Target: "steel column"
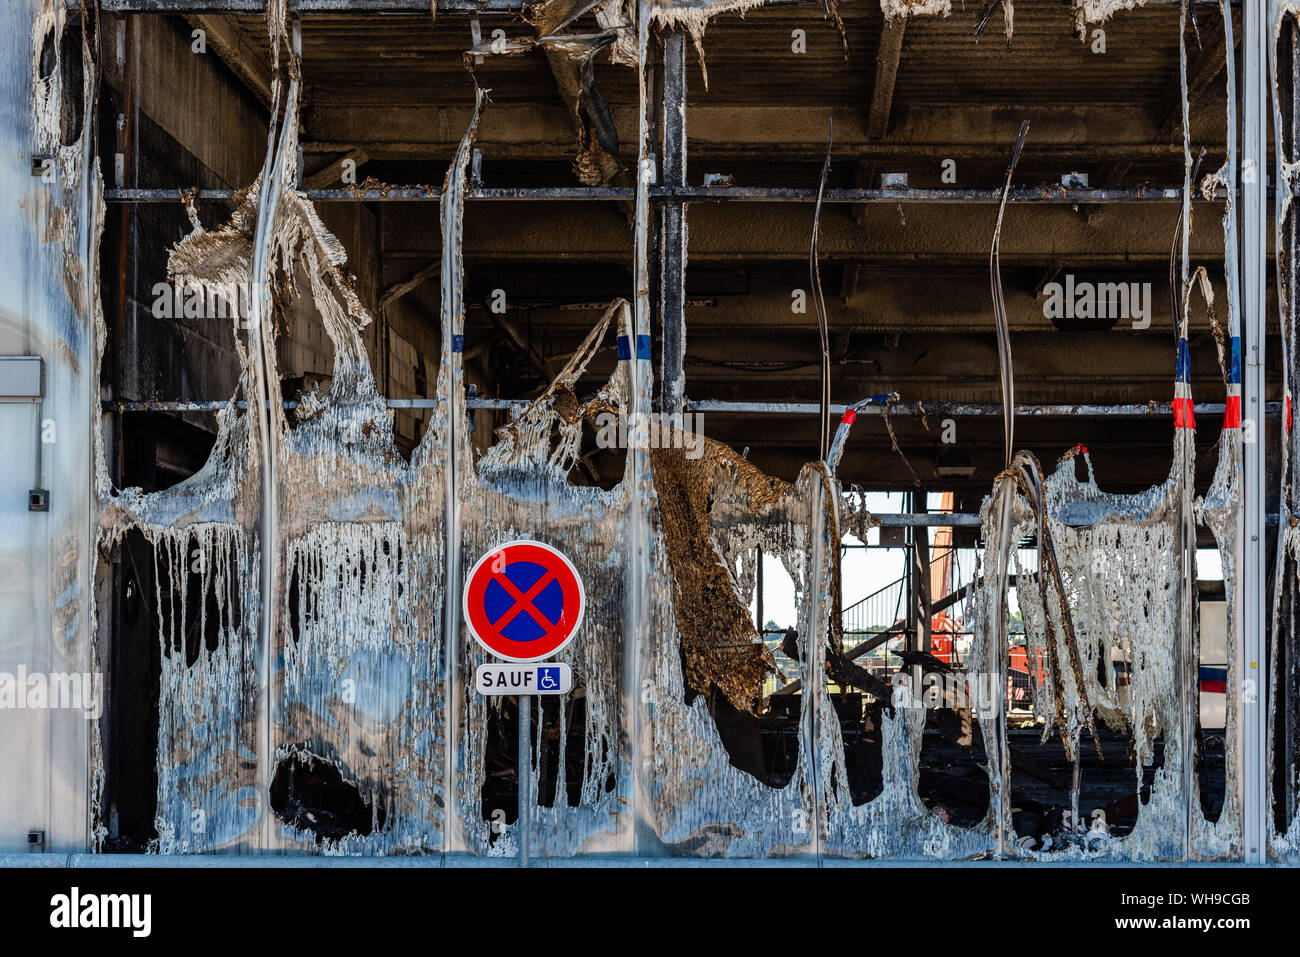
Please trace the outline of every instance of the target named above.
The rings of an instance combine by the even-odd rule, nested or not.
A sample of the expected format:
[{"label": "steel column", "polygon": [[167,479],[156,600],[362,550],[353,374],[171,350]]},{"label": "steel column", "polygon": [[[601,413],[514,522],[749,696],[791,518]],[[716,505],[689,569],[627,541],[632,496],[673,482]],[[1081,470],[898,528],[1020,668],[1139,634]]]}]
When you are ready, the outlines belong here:
[{"label": "steel column", "polygon": [[[1244,368],[1243,373],[1243,419],[1255,422],[1256,441],[1244,443],[1244,471],[1242,488],[1245,514],[1242,569],[1240,583],[1243,630],[1242,686],[1237,690],[1242,731],[1242,827],[1244,860],[1249,863],[1263,862],[1266,848],[1267,766],[1265,644],[1267,621],[1266,500],[1265,496],[1266,444],[1264,436],[1267,244],[1265,231],[1269,213],[1263,170],[1268,169],[1267,118],[1269,107],[1267,44],[1272,43],[1269,22],[1262,2],[1244,5],[1243,72],[1244,101],[1242,151],[1242,262]],[[1269,11],[1276,10],[1277,0],[1270,0]]]},{"label": "steel column", "polygon": [[[670,415],[680,415],[684,406],[685,310],[685,279],[687,264],[686,210],[682,201],[670,200],[662,205],[660,212],[660,278],[659,301],[661,328],[661,411]],[[673,31],[664,41],[664,84],[662,134],[662,158],[663,184],[671,190],[685,187],[687,138],[686,125],[686,39],[684,31]]]}]

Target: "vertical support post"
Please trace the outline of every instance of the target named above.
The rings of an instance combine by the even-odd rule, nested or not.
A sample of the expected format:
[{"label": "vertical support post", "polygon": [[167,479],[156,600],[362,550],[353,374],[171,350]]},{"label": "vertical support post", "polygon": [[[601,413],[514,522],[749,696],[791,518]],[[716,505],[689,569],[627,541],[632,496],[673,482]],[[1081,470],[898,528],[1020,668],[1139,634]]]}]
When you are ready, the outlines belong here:
[{"label": "vertical support post", "polygon": [[[1263,4],[1244,4],[1243,12],[1245,22],[1243,83],[1244,87],[1242,158],[1243,205],[1242,258],[1244,333],[1243,418],[1255,422],[1256,441],[1244,443],[1243,499],[1245,516],[1241,586],[1243,633],[1242,687],[1233,690],[1239,697],[1242,732],[1242,815],[1243,852],[1246,863],[1262,863],[1266,847],[1267,766],[1265,644],[1268,568],[1265,555],[1265,511],[1266,444],[1263,433],[1264,421],[1267,242],[1265,231],[1268,213],[1266,179],[1268,90],[1267,45],[1271,40],[1270,22]],[[1276,8],[1276,0],[1266,6]]]},{"label": "vertical support post", "polygon": [[[1297,754],[1297,729],[1291,692],[1296,682],[1288,676],[1295,674],[1295,600],[1291,588],[1284,590],[1282,620],[1277,623],[1279,627],[1272,637],[1274,659],[1283,663],[1284,668],[1275,683],[1271,674],[1270,683],[1278,697],[1270,712],[1282,715],[1280,753],[1290,755]],[[1281,334],[1289,346],[1284,352],[1294,364],[1296,343],[1294,337],[1297,321],[1297,294],[1300,290],[1297,274],[1297,253],[1300,249],[1300,221],[1292,214],[1285,238],[1286,260],[1285,276],[1287,309]],[[1286,138],[1288,157],[1300,156],[1300,26],[1294,18],[1288,18],[1290,49],[1290,80],[1286,87],[1290,100],[1290,129]],[[1285,429],[1285,421],[1281,430],[1283,443],[1290,443],[1289,456],[1290,463],[1289,488],[1282,489],[1283,500],[1278,514],[1286,514],[1297,499],[1300,456],[1300,433]],[[1295,775],[1291,773],[1283,773],[1285,823],[1291,821],[1296,812],[1297,800]],[[1287,574],[1288,560],[1283,555],[1274,571],[1275,576]],[[1285,381],[1293,372],[1284,367],[1284,395],[1289,394]],[[1284,188],[1279,182],[1274,188]]]},{"label": "vertical support post", "polygon": [[[913,526],[911,531],[913,538],[913,561],[915,566],[914,593],[912,597],[916,608],[917,622],[916,633],[919,651],[932,653],[932,624],[930,610],[932,599],[930,583],[931,558],[929,544],[929,528],[925,526]],[[922,514],[927,511],[927,495],[923,489],[913,493],[913,513]]]},{"label": "vertical support post", "polygon": [[[627,585],[624,612],[624,634],[622,672],[622,714],[626,735],[626,768],[623,785],[630,827],[619,839],[632,857],[650,852],[653,832],[648,791],[652,775],[650,720],[655,704],[653,669],[651,660],[646,596],[652,571],[650,514],[653,500],[649,458],[643,442],[630,443],[631,476],[626,533],[627,551]],[[638,142],[634,234],[634,302],[630,310],[625,306],[620,321],[620,332],[630,326],[628,407],[638,418],[649,413],[653,374],[650,358],[650,276],[651,210],[649,189],[653,176],[650,129],[654,101],[647,95],[646,65],[648,60],[651,0],[638,0]]]},{"label": "vertical support post", "polygon": [[[120,218],[117,257],[117,292],[110,345],[112,360],[108,381],[113,399],[139,398],[138,378],[133,371],[130,378],[133,392],[128,397],[126,375],[128,356],[133,363],[139,353],[126,345],[128,303],[134,301],[129,294],[128,267],[139,269],[134,255],[136,204],[130,204],[119,212]],[[135,85],[133,43],[136,25],[133,19],[116,16],[110,21],[114,32],[114,67],[121,80],[122,95],[116,121],[113,180],[116,187],[136,186],[139,180],[133,175],[127,178],[127,164],[134,161],[136,151],[132,147],[136,128],[134,94]],[[130,554],[131,542],[127,539],[116,552],[111,572],[113,577],[111,626],[108,635],[115,675],[123,674],[116,666],[121,657],[125,629],[123,618],[124,573],[122,557]],[[100,417],[107,443],[106,463],[115,484],[122,488],[133,483],[126,480],[124,412],[104,413]],[[110,721],[103,745],[105,768],[111,768],[118,745],[118,720]],[[118,832],[117,798],[114,788],[105,792],[113,801],[106,810],[110,836],[116,837]]]},{"label": "vertical support post", "polygon": [[[300,16],[294,15],[291,21],[291,42],[294,59],[301,68],[302,45],[302,22]],[[295,191],[302,191],[304,187],[303,179],[304,155],[301,143],[297,136],[299,130],[295,129],[294,133],[296,146],[294,187]]]},{"label": "vertical support post", "polygon": [[[829,590],[825,583],[824,569],[836,558],[841,543],[831,538],[830,529],[838,527],[838,504],[826,496],[838,487],[832,478],[828,484],[818,481],[814,484],[811,500],[812,518],[809,529],[810,570],[807,597],[807,633],[800,637],[803,654],[800,733],[803,753],[808,761],[810,794],[809,851],[813,858],[820,860],[822,853],[822,833],[827,821],[825,788],[826,772],[822,767],[821,730],[823,698],[826,693],[826,659],[827,637],[823,621],[828,615],[841,613],[840,608],[828,607]],[[827,511],[833,511],[837,519],[828,527]]]},{"label": "vertical support post", "polygon": [[534,801],[532,791],[531,696],[521,694],[518,699],[517,782],[517,811],[518,857],[519,867],[529,867],[530,831]]},{"label": "vertical support post", "polygon": [[[134,255],[137,242],[137,212],[135,204],[129,204],[121,212],[118,257],[118,295],[115,322],[113,373],[111,379],[114,398],[140,398],[138,352],[135,347],[134,316],[126,316],[138,282],[138,257]],[[138,111],[134,92],[138,84],[137,61],[134,51],[137,26],[134,18],[117,17],[114,21],[116,32],[115,54],[123,92],[121,101],[122,111],[117,115],[113,178],[118,188],[138,185],[137,167]],[[114,479],[119,483],[125,483],[125,444],[122,413],[118,413],[113,434]]]},{"label": "vertical support post", "polygon": [[[379,313],[376,334],[378,359],[376,372],[380,383],[380,394],[387,398],[391,396],[390,377],[390,326],[389,309],[392,304],[385,301],[383,297],[384,283],[384,268],[386,252],[386,204],[377,204],[378,238],[377,242],[379,255],[378,268],[378,290],[380,297]],[[358,216],[362,207],[358,204]]]},{"label": "vertical support post", "polygon": [[[663,203],[661,210],[660,269],[661,365],[662,373],[661,410],[666,416],[680,416],[684,409],[685,303],[685,276],[687,264],[686,209],[679,200]],[[663,185],[670,188],[686,186],[686,48],[684,31],[674,31],[666,37],[664,50],[663,143],[662,157]]]},{"label": "vertical support post", "polygon": [[[914,529],[909,528],[904,531],[905,539],[905,587],[906,591],[905,612],[904,649],[909,652],[918,651],[918,641],[917,637],[918,625],[915,596],[916,592],[916,566]],[[913,493],[908,492],[904,494],[904,507],[907,512],[914,512],[914,500]]]}]

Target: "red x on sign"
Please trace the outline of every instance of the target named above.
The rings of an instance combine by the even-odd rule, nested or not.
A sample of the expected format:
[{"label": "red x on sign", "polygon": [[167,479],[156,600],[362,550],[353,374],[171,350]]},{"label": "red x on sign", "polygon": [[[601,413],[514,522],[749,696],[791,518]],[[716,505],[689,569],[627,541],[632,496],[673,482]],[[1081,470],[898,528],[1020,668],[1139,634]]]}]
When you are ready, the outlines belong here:
[{"label": "red x on sign", "polygon": [[464,596],[464,616],[471,634],[488,651],[500,658],[518,662],[537,661],[553,656],[572,640],[582,619],[586,597],[579,574],[568,558],[551,546],[537,541],[512,541],[480,557],[468,575]]}]

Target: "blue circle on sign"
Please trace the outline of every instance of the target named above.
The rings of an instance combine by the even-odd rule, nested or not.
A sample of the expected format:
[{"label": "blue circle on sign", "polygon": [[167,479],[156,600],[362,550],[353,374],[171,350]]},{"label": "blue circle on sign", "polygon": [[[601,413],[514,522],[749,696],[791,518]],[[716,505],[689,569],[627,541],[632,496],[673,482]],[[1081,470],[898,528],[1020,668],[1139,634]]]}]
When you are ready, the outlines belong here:
[{"label": "blue circle on sign", "polygon": [[[534,615],[539,613],[548,620],[551,628],[559,623],[563,609],[563,589],[559,581],[553,578],[532,601],[529,612],[515,615],[500,631],[503,636],[517,642],[530,642],[546,636],[548,630]],[[489,581],[484,592],[484,607],[488,620],[494,624],[515,607],[517,600],[495,579]],[[543,565],[528,561],[515,561],[502,572],[520,593],[527,593],[548,571]]]}]

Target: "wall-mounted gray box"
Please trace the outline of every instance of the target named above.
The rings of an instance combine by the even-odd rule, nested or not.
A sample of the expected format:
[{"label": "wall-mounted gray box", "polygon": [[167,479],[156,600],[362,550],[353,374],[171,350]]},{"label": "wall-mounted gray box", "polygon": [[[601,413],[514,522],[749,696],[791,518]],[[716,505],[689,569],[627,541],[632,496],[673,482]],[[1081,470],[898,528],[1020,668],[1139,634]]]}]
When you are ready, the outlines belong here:
[{"label": "wall-mounted gray box", "polygon": [[42,397],[42,359],[37,356],[0,356],[0,402],[35,401]]}]

